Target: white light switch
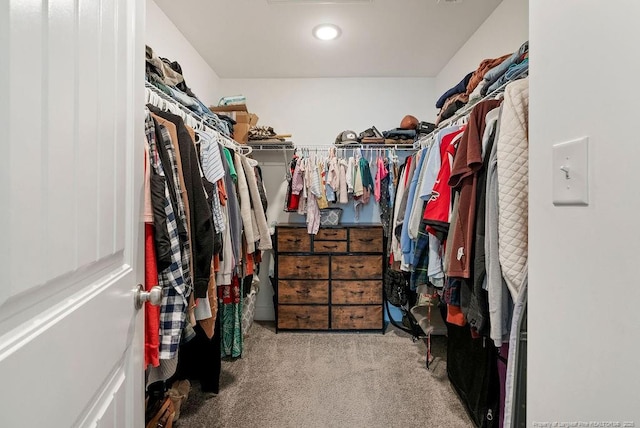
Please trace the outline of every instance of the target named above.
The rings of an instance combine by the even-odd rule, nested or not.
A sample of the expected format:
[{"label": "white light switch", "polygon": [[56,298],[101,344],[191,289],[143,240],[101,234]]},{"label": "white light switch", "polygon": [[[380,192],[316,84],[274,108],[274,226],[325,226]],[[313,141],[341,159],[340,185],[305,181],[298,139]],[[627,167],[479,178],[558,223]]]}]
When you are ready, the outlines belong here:
[{"label": "white light switch", "polygon": [[588,205],[588,138],[584,137],[577,140],[556,144],[553,147],[553,201],[554,205]]}]

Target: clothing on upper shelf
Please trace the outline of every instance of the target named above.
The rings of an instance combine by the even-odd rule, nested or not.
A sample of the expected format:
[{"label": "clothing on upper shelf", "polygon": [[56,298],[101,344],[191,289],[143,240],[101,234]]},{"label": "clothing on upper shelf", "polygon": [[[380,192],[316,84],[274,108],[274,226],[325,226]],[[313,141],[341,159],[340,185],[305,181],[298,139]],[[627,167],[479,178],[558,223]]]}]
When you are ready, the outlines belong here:
[{"label": "clothing on upper shelf", "polygon": [[203,122],[227,136],[231,135],[233,122],[229,122],[227,118],[219,116],[209,110],[196,96],[187,86],[183,76],[181,67],[178,62],[158,57],[151,47],[146,46],[145,54],[146,62],[146,81],[151,84],[188,109],[199,115]]},{"label": "clothing on upper shelf", "polygon": [[528,54],[528,42],[525,42],[517,51],[497,58],[483,60],[475,71],[466,75],[461,82],[443,94],[436,103],[436,107],[440,109],[436,119],[436,125],[452,117],[459,110],[476,97],[476,92],[480,97],[495,91],[510,81],[526,77],[528,73],[528,59],[524,60]]},{"label": "clothing on upper shelf", "polygon": [[511,56],[507,54],[500,57],[492,59],[486,59],[482,61],[479,65],[477,69],[473,74],[468,84],[466,93],[467,95],[471,94],[480,83],[483,79],[486,73],[490,70],[499,65]]},{"label": "clothing on upper shelf", "polygon": [[518,63],[515,63],[510,66],[505,73],[488,88],[488,92],[492,92],[507,82],[522,78],[528,76],[529,64],[528,58],[525,58],[524,60]]},{"label": "clothing on upper shelf", "polygon": [[483,96],[492,91],[491,87],[502,77],[511,66],[518,64],[522,62],[522,57],[526,54],[528,54],[529,46],[529,42],[527,41],[521,45],[519,49],[512,54],[508,59],[491,69],[485,74],[481,83],[481,95]]},{"label": "clothing on upper shelf", "polygon": [[467,91],[467,87],[472,76],[474,72],[470,72],[455,86],[450,89],[443,94],[437,101],[435,106],[439,109],[443,107],[446,100],[455,95],[460,94],[465,94]]}]

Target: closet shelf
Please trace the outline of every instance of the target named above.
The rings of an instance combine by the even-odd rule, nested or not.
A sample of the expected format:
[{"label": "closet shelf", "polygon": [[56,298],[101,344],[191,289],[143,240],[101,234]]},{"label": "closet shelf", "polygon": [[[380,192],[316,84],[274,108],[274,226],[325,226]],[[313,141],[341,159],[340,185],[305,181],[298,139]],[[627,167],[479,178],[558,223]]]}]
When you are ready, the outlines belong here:
[{"label": "closet shelf", "polygon": [[373,148],[381,148],[401,150],[411,150],[414,148],[414,144],[394,144],[381,143],[377,144],[356,144],[334,145],[338,149],[349,149],[366,148],[364,149]]},{"label": "closet shelf", "polygon": [[289,149],[293,150],[295,147],[292,141],[284,141],[280,143],[262,143],[259,141],[249,141],[246,145],[253,148],[253,150],[278,150]]}]

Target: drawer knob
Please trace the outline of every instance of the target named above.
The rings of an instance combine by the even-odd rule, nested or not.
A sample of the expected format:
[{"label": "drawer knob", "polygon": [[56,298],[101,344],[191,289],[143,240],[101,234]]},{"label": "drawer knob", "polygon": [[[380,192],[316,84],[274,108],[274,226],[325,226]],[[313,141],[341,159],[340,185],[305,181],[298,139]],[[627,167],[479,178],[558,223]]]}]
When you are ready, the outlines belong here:
[{"label": "drawer knob", "polygon": [[307,270],[311,267],[309,265],[305,265],[301,266],[300,265],[296,265],[296,268],[302,270]]},{"label": "drawer knob", "polygon": [[356,266],[350,265],[350,268],[353,269],[363,269],[364,267],[364,265],[358,265]]},{"label": "drawer knob", "polygon": [[362,315],[352,315],[351,314],[350,319],[364,319],[364,316]]},{"label": "drawer knob", "polygon": [[295,239],[288,239],[288,242],[298,243],[301,242],[301,239],[297,238]]},{"label": "drawer knob", "polygon": [[332,233],[326,232],[328,233],[324,233],[328,236],[337,236],[337,232],[330,232]]},{"label": "drawer knob", "polygon": [[310,315],[296,315],[296,318],[300,320],[308,320],[310,319]]},{"label": "drawer knob", "polygon": [[303,289],[301,290],[296,290],[296,293],[301,294],[310,294],[310,290],[308,289]]},{"label": "drawer knob", "polygon": [[364,294],[364,290],[351,290],[349,291],[353,294]]},{"label": "drawer knob", "polygon": [[330,246],[326,245],[321,246],[325,249],[336,249],[339,247],[336,245]]},{"label": "drawer knob", "polygon": [[373,242],[373,238],[361,238],[360,241],[362,242],[369,243]]}]

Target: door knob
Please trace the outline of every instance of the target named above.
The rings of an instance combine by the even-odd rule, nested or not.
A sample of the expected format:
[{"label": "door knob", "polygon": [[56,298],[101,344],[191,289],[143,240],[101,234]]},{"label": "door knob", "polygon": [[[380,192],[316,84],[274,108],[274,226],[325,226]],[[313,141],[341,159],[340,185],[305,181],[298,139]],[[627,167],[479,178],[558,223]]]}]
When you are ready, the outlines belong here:
[{"label": "door knob", "polygon": [[154,306],[159,306],[162,301],[162,291],[161,287],[157,286],[152,287],[151,291],[144,291],[143,285],[138,284],[137,288],[134,294],[134,302],[136,309],[141,309],[144,303],[147,302]]}]

